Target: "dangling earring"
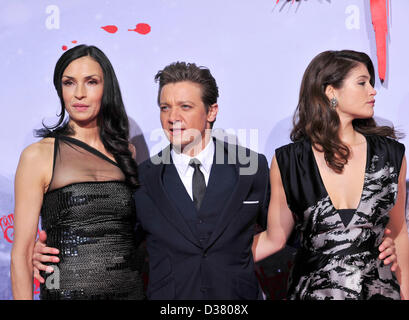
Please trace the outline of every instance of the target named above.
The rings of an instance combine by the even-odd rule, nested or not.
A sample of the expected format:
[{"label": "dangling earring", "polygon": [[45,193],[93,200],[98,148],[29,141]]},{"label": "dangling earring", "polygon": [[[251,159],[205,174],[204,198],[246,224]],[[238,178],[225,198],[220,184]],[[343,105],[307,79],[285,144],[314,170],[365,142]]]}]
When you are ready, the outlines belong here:
[{"label": "dangling earring", "polygon": [[338,104],[338,102],[336,98],[334,96],[330,101],[330,105],[332,109],[335,109]]}]

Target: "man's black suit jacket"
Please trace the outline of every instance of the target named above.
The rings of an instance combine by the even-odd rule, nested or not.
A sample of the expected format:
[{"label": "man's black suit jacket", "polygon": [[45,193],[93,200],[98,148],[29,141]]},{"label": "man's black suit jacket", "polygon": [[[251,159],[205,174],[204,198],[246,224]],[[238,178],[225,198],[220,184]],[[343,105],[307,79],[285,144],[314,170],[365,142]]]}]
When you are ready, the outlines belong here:
[{"label": "man's black suit jacket", "polygon": [[236,145],[228,144],[215,139],[215,155],[205,195],[199,212],[197,212],[178,175],[175,167],[171,162],[170,145],[155,156],[141,164],[139,168],[140,184],[134,195],[137,215],[137,228],[141,227],[146,234],[146,242],[149,259],[149,280],[147,292],[148,299],[197,299],[201,300],[224,299],[238,300],[243,299],[260,299],[261,291],[255,274],[254,263],[251,249],[256,223],[265,228],[266,224],[269,195],[269,170],[265,156]]}]

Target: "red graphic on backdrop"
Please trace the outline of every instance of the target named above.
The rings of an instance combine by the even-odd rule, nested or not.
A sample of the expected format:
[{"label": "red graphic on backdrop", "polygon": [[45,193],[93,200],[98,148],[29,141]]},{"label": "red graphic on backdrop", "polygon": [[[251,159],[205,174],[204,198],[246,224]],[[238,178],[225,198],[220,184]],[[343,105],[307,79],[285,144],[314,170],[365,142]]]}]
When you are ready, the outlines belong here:
[{"label": "red graphic on backdrop", "polygon": [[149,24],[144,23],[140,23],[136,25],[135,29],[128,29],[128,31],[133,31],[143,35],[148,34],[151,30],[151,28]]},{"label": "red graphic on backdrop", "polygon": [[40,282],[36,279],[34,279],[34,294],[36,295],[40,293]]},{"label": "red graphic on backdrop", "polygon": [[[3,236],[6,241],[10,243],[13,243],[14,237],[14,215],[12,212],[11,214],[3,216],[0,219],[0,226],[3,233]],[[37,234],[37,238],[39,235],[40,229],[38,227]]]},{"label": "red graphic on backdrop", "polygon": [[[370,0],[370,9],[372,21],[373,26],[375,34],[377,56],[378,62],[378,73],[381,83],[383,83],[385,79],[386,74],[387,58],[387,45],[388,27],[389,5],[389,0]],[[292,5],[295,1],[293,0],[286,0],[286,3],[291,2]],[[281,0],[276,0],[276,6],[280,1]],[[297,2],[301,0],[294,0]]]},{"label": "red graphic on backdrop", "polygon": [[[134,29],[128,29],[128,31],[131,31],[136,32],[140,34],[145,35],[151,32],[151,27],[149,24],[143,23],[138,23],[135,27]],[[115,25],[105,25],[107,26],[103,26],[100,28],[107,32],[113,34],[117,32],[118,31],[118,27]],[[65,51],[69,48],[65,45],[63,45],[62,48],[63,51]],[[72,40],[71,43],[76,44],[77,42],[77,40]]]},{"label": "red graphic on backdrop", "polygon": [[13,214],[9,214],[9,215],[1,217],[0,220],[0,224],[3,234],[4,238],[7,242],[12,243],[14,238],[14,216]]},{"label": "red graphic on backdrop", "polygon": [[[68,48],[66,45],[63,45],[62,48],[62,50],[66,51]],[[76,44],[77,42],[77,40],[72,40],[71,43]]]},{"label": "red graphic on backdrop", "polygon": [[385,79],[386,69],[386,40],[388,32],[387,18],[389,9],[389,4],[388,0],[370,0],[370,7],[373,27],[374,27],[376,43],[377,50],[378,66],[378,74],[381,82],[383,83]]},{"label": "red graphic on backdrop", "polygon": [[102,29],[109,33],[116,33],[118,29],[117,26],[113,25],[106,25],[108,26],[104,26],[100,28]]},{"label": "red graphic on backdrop", "polygon": [[[14,237],[14,215],[12,212],[11,214],[5,215],[0,218],[0,226],[5,240],[10,243],[13,243]],[[40,284],[38,280],[34,279],[34,294],[37,295],[40,293]],[[37,234],[37,238],[39,235],[39,229],[38,227]]]}]

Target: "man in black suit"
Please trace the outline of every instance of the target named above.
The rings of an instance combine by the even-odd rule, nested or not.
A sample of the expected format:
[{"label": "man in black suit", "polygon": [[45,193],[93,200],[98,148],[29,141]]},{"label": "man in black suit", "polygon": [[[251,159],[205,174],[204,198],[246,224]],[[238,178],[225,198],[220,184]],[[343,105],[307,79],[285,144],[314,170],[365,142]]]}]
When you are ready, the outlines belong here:
[{"label": "man in black suit", "polygon": [[135,194],[137,216],[141,226],[146,232],[150,269],[147,295],[149,299],[258,299],[261,294],[255,273],[251,249],[256,222],[265,227],[268,201],[268,165],[265,157],[247,149],[212,138],[211,128],[217,114],[218,89],[215,80],[208,69],[198,67],[194,64],[174,63],[158,73],[155,78],[159,83],[158,101],[162,126],[170,142],[169,146],[139,166],[141,187]]}]

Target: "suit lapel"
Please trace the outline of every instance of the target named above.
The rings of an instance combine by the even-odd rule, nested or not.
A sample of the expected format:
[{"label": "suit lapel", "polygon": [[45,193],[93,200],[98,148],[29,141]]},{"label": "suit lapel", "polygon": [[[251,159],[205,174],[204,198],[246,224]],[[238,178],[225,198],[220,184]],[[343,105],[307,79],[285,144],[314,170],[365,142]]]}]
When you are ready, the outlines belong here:
[{"label": "suit lapel", "polygon": [[236,171],[234,165],[230,165],[217,164],[213,163],[211,170],[209,179],[204,198],[201,207],[199,211],[199,217],[202,213],[213,212],[221,212],[233,191],[236,186],[237,178]]},{"label": "suit lapel", "polygon": [[[222,172],[229,163],[234,163],[235,169],[235,173],[237,176],[236,184],[229,197],[226,198],[224,204],[220,209],[221,213],[214,230],[211,235],[207,244],[206,248],[210,247],[221,235],[231,222],[234,216],[239,210],[242,205],[242,201],[247,195],[252,184],[252,180],[254,179],[254,175],[240,175],[240,169],[241,165],[238,160],[238,156],[231,156],[236,152],[228,152],[227,147],[233,145],[224,144],[221,141],[215,140],[215,155],[216,163],[214,163],[217,167],[214,177],[215,177],[213,182],[209,180],[209,187],[213,187],[213,192],[221,192],[218,188],[217,181],[224,176]],[[220,152],[223,152],[224,164],[216,164],[221,162]],[[225,162],[227,159],[228,163]]]},{"label": "suit lapel", "polygon": [[170,163],[170,148],[169,146],[157,155],[159,156],[153,158],[149,164],[149,170],[144,181],[149,192],[160,212],[185,238],[199,247],[202,247],[192,232],[184,218],[168,195],[163,185],[162,176],[165,165],[174,165]]},{"label": "suit lapel", "polygon": [[188,226],[190,226],[193,234],[196,235],[197,233],[192,225],[192,221],[197,219],[198,214],[196,209],[194,203],[187,192],[183,183],[178,174],[176,167],[172,164],[164,166],[164,171],[162,177],[163,185],[165,192],[169,197],[179,212],[184,218],[184,220],[188,222]]}]

